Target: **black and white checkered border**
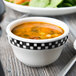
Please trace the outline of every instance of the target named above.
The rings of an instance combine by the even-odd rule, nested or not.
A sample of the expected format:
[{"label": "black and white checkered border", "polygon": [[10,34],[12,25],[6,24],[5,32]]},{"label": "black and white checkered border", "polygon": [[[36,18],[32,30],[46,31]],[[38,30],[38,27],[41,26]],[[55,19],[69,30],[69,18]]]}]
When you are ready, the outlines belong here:
[{"label": "black and white checkered border", "polygon": [[38,50],[51,49],[58,47],[62,45],[67,41],[68,37],[67,35],[66,37],[65,37],[62,39],[57,41],[44,43],[32,43],[20,41],[12,38],[10,38],[10,42],[11,44],[21,48],[33,50]]}]

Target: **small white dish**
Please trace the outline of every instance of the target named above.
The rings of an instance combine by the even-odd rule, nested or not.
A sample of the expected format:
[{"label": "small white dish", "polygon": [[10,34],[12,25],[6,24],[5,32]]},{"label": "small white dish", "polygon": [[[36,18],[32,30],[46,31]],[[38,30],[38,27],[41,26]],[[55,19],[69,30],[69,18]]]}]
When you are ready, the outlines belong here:
[{"label": "small white dish", "polygon": [[6,5],[11,8],[15,10],[20,12],[27,13],[35,15],[49,16],[62,15],[66,14],[75,13],[76,11],[76,6],[70,7],[56,8],[42,8],[32,7],[19,5],[5,1],[6,0],[3,0]]},{"label": "small white dish", "polygon": [[[14,21],[8,25],[6,30],[7,32],[8,40],[10,44],[11,45],[15,55],[19,60],[27,65],[32,66],[44,66],[49,64],[52,63],[58,59],[62,51],[63,47],[63,46],[66,42],[68,38],[69,29],[67,25],[68,24],[66,24],[63,22],[59,20],[51,18],[43,17],[26,17],[28,18],[19,19],[15,21]],[[32,22],[30,21],[38,22],[36,21],[51,23],[59,26],[63,28],[65,32],[60,36],[55,38],[49,39],[39,40],[27,39],[19,37],[15,35],[11,32],[12,29],[20,24],[21,24],[25,22]]]}]

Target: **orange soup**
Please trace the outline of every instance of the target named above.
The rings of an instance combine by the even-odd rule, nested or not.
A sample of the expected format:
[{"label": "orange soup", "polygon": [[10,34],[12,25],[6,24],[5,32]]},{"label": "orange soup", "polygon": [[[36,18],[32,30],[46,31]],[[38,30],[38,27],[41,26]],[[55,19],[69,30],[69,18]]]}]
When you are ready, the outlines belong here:
[{"label": "orange soup", "polygon": [[63,34],[64,32],[64,30],[60,27],[56,25],[48,23],[42,22],[28,22],[24,23],[20,25],[19,25],[12,29],[12,33],[18,36],[23,38],[34,39],[49,39],[57,37]]}]

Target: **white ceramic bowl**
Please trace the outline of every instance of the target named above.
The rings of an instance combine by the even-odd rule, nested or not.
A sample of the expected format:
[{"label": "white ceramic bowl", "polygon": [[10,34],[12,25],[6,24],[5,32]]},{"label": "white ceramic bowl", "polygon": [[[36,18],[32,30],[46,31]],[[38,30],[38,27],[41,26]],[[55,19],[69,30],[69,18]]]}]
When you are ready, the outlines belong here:
[{"label": "white ceramic bowl", "polygon": [[[68,38],[69,29],[65,23],[59,20],[51,18],[43,17],[29,17],[27,18],[19,19],[13,22],[8,25],[6,30],[7,32],[8,39],[10,44],[11,45],[15,55],[19,60],[27,65],[32,66],[44,66],[49,64],[57,60],[60,55],[63,48],[63,46],[67,40]],[[25,22],[32,22],[30,21],[34,21],[38,22],[36,21],[51,23],[59,26],[63,28],[65,32],[64,33],[64,34],[58,37],[50,39],[39,40],[27,39],[19,37],[15,35],[11,32],[12,29],[20,24],[21,24]]]},{"label": "white ceramic bowl", "polygon": [[68,7],[60,8],[42,8],[32,7],[19,5],[8,2],[4,0],[3,0],[6,5],[11,8],[15,10],[20,12],[27,13],[35,15],[41,15],[46,16],[47,14],[47,16],[60,15],[68,14],[76,12],[76,6],[72,7]]}]

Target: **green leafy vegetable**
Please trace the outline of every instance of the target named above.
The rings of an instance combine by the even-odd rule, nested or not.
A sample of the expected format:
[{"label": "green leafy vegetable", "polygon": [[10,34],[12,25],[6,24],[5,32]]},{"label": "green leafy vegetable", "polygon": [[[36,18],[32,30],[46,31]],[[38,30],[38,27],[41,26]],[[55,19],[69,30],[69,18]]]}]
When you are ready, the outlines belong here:
[{"label": "green leafy vegetable", "polygon": [[47,7],[50,1],[48,0],[31,0],[29,4],[29,6],[36,7]]},{"label": "green leafy vegetable", "polygon": [[63,0],[63,2],[62,3],[57,6],[59,7],[69,7],[76,6],[76,0]]},{"label": "green leafy vegetable", "polygon": [[8,0],[4,0],[8,2],[10,1]]},{"label": "green leafy vegetable", "polygon": [[47,7],[53,7],[53,8],[57,7],[60,3],[62,3],[63,0],[51,0],[50,3],[51,4]]},{"label": "green leafy vegetable", "polygon": [[72,7],[72,4],[68,3],[64,3],[63,6],[66,7]]},{"label": "green leafy vegetable", "polygon": [[29,3],[30,2],[25,2],[20,5],[28,5]]},{"label": "green leafy vegetable", "polygon": [[5,1],[9,2],[14,3],[14,1],[6,0]]},{"label": "green leafy vegetable", "polygon": [[74,5],[75,4],[75,0],[64,0],[64,3],[68,3]]}]

